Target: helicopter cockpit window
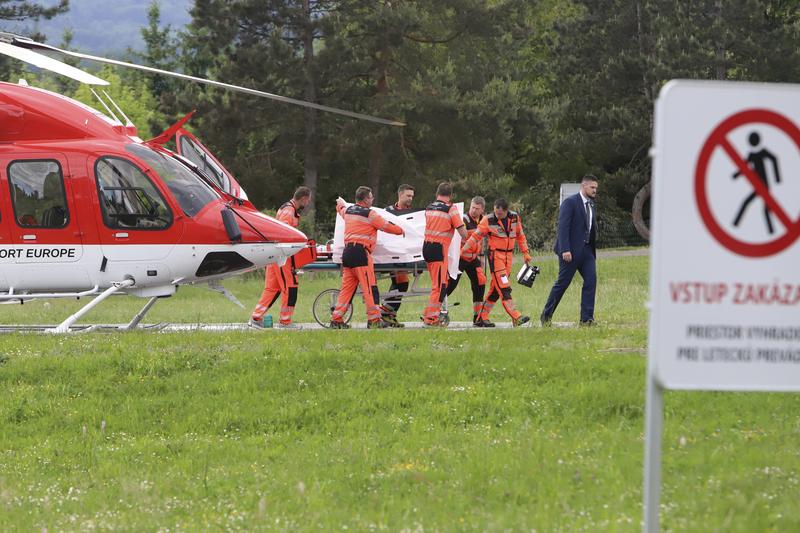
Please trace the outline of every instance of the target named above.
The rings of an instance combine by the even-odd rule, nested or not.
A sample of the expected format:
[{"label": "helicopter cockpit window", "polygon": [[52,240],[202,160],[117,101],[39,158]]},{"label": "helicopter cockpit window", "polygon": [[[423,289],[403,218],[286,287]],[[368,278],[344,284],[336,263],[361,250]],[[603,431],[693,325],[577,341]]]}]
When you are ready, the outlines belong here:
[{"label": "helicopter cockpit window", "polygon": [[223,191],[230,193],[231,191],[230,180],[222,169],[207,154],[202,148],[189,138],[181,135],[180,139],[182,155],[194,163],[204,173],[216,182]]},{"label": "helicopter cockpit window", "polygon": [[15,218],[19,226],[35,228],[63,228],[67,226],[69,219],[66,197],[61,168],[57,161],[49,160],[37,160],[35,161],[16,161],[11,163],[8,168],[9,181]]},{"label": "helicopter cockpit window", "polygon": [[126,149],[146,163],[161,177],[176,199],[186,215],[191,217],[198,213],[202,208],[218,197],[211,187],[198,176],[183,164],[171,157],[139,144],[129,144]]},{"label": "helicopter cockpit window", "polygon": [[159,191],[141,170],[129,161],[113,157],[102,157],[95,164],[96,178],[102,213],[105,225],[115,229],[127,229],[158,230],[167,228],[172,222],[172,213]]}]

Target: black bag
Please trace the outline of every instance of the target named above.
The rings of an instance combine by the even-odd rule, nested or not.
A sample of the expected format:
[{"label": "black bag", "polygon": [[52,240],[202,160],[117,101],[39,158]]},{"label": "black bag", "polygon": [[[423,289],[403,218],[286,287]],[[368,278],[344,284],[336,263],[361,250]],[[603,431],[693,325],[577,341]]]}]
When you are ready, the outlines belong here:
[{"label": "black bag", "polygon": [[536,277],[540,272],[539,266],[532,265],[524,264],[518,273],[517,278],[518,283],[524,286],[528,287],[532,287]]}]

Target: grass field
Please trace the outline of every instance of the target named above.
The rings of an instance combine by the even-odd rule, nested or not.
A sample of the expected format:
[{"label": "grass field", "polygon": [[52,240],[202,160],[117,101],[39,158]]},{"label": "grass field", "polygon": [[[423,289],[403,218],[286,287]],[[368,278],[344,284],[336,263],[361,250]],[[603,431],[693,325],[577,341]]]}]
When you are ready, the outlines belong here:
[{"label": "grass field", "polygon": [[[223,285],[246,306],[241,309],[219,294],[208,290],[205,285],[180,287],[176,296],[159,300],[146,317],[145,322],[215,323],[246,322],[263,289],[263,276],[257,272],[227,280]],[[648,278],[646,257],[632,257],[622,262],[615,260],[599,263],[598,274],[601,279],[598,288],[598,320],[617,323],[646,325],[644,302],[646,297]],[[52,300],[45,302],[29,302],[23,305],[0,305],[0,324],[57,324],[86,304],[87,300]],[[557,272],[557,264],[554,257],[537,263],[543,268],[532,289],[515,284],[513,295],[519,309],[537,321]],[[296,322],[314,322],[311,311],[313,300],[322,290],[340,287],[338,274],[323,272],[309,272],[300,277],[299,297],[294,318]],[[121,296],[114,296],[99,305],[82,319],[82,323],[127,323],[145,303],[145,299]],[[464,276],[451,300],[460,304],[451,308],[451,318],[455,321],[468,321],[472,319],[472,300],[469,279]],[[579,321],[579,284],[572,297],[565,298],[554,318],[558,321]],[[403,321],[418,321],[427,300],[418,298],[403,305],[398,318]],[[363,304],[357,297],[354,301],[354,320],[366,322]],[[510,321],[499,304],[491,315],[494,321]],[[430,287],[428,274],[424,272],[420,287]],[[389,279],[380,281],[381,291],[389,288]],[[270,310],[277,323],[278,304]],[[522,263],[518,256],[515,267]]]},{"label": "grass field", "polygon": [[[640,530],[647,325],[647,257],[604,259],[599,264],[598,327],[467,331],[362,331],[127,333],[58,336],[15,334],[0,335],[0,530],[113,530],[139,531],[254,530],[440,530],[635,531]],[[800,399],[792,394],[684,393],[666,394],[661,526],[675,531],[800,531]],[[158,303],[147,321],[196,322],[244,322],[261,289],[261,280],[252,278],[225,284],[249,309],[241,311],[219,295],[197,288],[182,289],[176,297]],[[56,323],[77,308],[75,301],[0,306],[2,323]],[[553,280],[555,262],[547,260],[533,289],[516,286],[514,293],[522,310],[537,317]],[[86,318],[93,322],[125,322],[144,302],[133,298],[115,298]],[[310,322],[310,302],[316,293],[337,283],[332,277],[303,278],[297,319]],[[555,319],[577,321],[579,285],[570,288]],[[464,304],[453,309],[453,320],[470,319],[468,283],[462,283],[457,296]],[[400,318],[413,321],[423,305],[408,303]]]}]

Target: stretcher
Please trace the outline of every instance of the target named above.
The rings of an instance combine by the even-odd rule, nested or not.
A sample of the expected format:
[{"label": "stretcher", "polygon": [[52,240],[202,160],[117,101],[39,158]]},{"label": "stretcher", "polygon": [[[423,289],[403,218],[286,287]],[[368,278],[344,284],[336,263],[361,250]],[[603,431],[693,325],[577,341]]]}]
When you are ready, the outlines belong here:
[{"label": "stretcher", "polygon": [[[382,309],[386,309],[387,304],[400,301],[419,300],[428,301],[431,289],[429,283],[422,281],[423,275],[427,276],[427,267],[425,261],[418,261],[407,263],[380,263],[374,265],[377,282],[388,279],[393,275],[403,272],[409,276],[410,282],[408,290],[404,292],[394,289],[380,292],[380,305]],[[312,308],[312,314],[315,321],[323,327],[329,327],[331,316],[339,296],[340,288],[325,288],[315,297]],[[341,272],[341,265],[328,259],[323,254],[318,260],[303,266],[303,271]],[[350,305],[343,318],[344,323],[349,323],[353,315],[353,306]],[[354,297],[361,295],[363,301],[363,296],[360,286]],[[446,300],[443,309],[443,314],[446,318]]]},{"label": "stretcher", "polygon": [[[388,311],[385,304],[401,301],[428,299],[431,291],[429,282],[421,283],[422,274],[427,275],[427,267],[422,258],[422,251],[425,227],[425,211],[421,210],[397,216],[380,208],[373,208],[385,219],[404,228],[405,236],[399,236],[381,232],[377,236],[377,242],[372,253],[377,281],[390,278],[394,274],[405,272],[411,280],[407,291],[390,290],[380,294],[380,303],[382,310]],[[341,257],[344,246],[344,220],[337,215],[334,238],[325,245],[316,246],[315,260],[302,267],[306,271],[341,271]],[[312,314],[316,322],[325,327],[329,327],[331,314],[336,304],[340,290],[338,287],[325,290],[318,294],[313,303]],[[449,258],[451,272],[457,272],[461,240],[456,232],[451,243]],[[448,322],[446,297],[442,307],[442,322]],[[351,304],[343,318],[347,324],[352,318],[353,308]],[[457,203],[458,212],[463,214],[463,203]],[[359,287],[355,295],[362,294]]]}]

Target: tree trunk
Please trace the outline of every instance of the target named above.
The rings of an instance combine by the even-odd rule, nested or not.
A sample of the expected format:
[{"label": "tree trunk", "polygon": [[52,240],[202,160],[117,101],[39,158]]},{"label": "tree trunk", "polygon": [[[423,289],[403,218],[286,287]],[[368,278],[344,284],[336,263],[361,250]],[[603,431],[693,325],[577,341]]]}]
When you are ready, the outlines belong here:
[{"label": "tree trunk", "polygon": [[[389,91],[388,86],[387,73],[391,51],[390,50],[387,37],[384,33],[381,49],[378,54],[376,68],[377,72],[376,91],[376,114],[380,115],[386,98]],[[383,154],[383,146],[385,138],[385,131],[376,132],[372,147],[369,165],[369,185],[377,202],[379,197],[381,181],[381,170]]]},{"label": "tree trunk", "polygon": [[[307,208],[307,216],[311,218],[312,225],[314,222],[316,201],[318,185],[319,145],[318,117],[316,109],[306,108],[305,113],[304,164],[304,185],[310,188],[312,192],[310,204]],[[303,36],[304,57],[303,61],[306,81],[304,95],[306,100],[310,102],[317,102],[317,89],[315,75],[314,36],[314,24],[311,11],[311,0],[303,0],[303,6],[305,21]]]},{"label": "tree trunk", "polygon": [[[645,35],[644,18],[642,2],[636,1],[637,38],[640,60],[642,64],[642,88],[643,94],[651,108],[654,102],[654,89],[648,78],[648,74],[655,64],[655,59],[652,48],[645,40],[647,36]],[[653,119],[651,114],[650,121],[651,130],[653,126]]]},{"label": "tree trunk", "polygon": [[715,5],[716,27],[717,25],[715,48],[715,79],[720,80],[725,80],[727,71],[725,63],[725,52],[723,27],[724,23],[723,18],[723,13],[722,0],[716,0]]}]

